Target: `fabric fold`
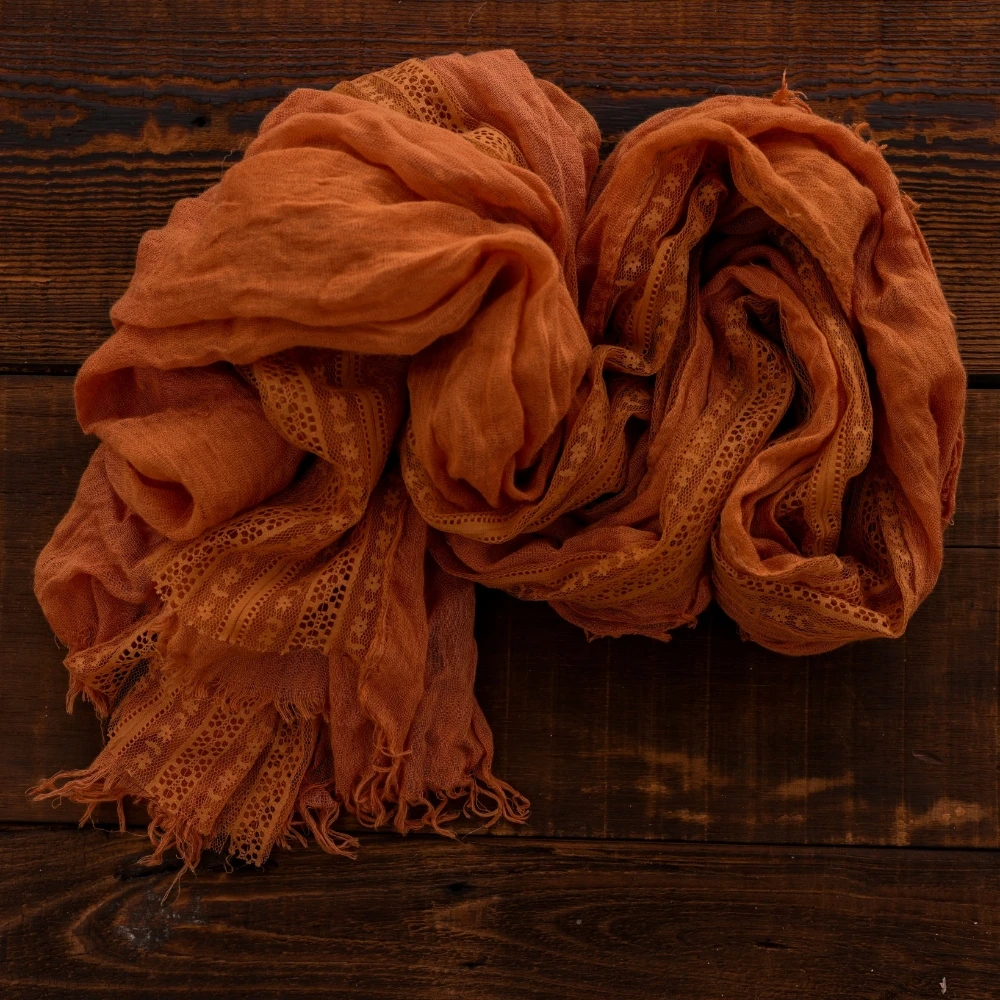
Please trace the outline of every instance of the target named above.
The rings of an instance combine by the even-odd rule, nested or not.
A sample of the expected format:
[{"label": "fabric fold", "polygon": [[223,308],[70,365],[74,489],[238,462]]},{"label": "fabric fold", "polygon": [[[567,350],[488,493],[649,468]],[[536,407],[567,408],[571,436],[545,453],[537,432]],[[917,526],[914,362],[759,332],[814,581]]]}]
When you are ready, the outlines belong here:
[{"label": "fabric fold", "polygon": [[494,773],[494,739],[475,697],[475,583],[547,603],[591,637],[639,634],[665,641],[716,598],[747,638],[786,655],[823,652],[853,640],[899,636],[938,578],[962,455],[965,378],[950,314],[909,201],[875,143],[818,116],[784,84],[771,98],[724,96],[656,115],[626,135],[599,165],[600,130],[585,108],[506,50],[408,61],[325,90],[297,89],[267,116],[243,158],[201,195],[178,202],[165,225],[142,236],[132,283],[110,311],[114,332],[82,365],[74,389],[80,426],[100,439],[74,501],[36,562],[35,593],[57,637],[68,646],[69,704],[81,693],[107,721],[108,743],[90,768],[54,775],[33,792],[85,803],[145,801],[155,863],[172,849],[192,868],[206,848],[261,865],[274,847],[314,840],[330,853],[352,854],[359,844],[342,824],[451,833],[453,820],[525,822],[529,801]]}]

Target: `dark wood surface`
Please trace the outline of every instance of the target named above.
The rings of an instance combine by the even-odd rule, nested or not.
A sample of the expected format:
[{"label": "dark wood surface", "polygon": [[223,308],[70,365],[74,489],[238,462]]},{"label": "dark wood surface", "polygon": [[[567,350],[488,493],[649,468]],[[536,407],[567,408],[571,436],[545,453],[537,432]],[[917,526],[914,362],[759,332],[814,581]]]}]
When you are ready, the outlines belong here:
[{"label": "dark wood surface", "polygon": [[[0,522],[0,823],[14,824],[0,834],[0,996],[457,996],[873,997],[1000,997],[1000,390],[1000,48],[995,4],[547,2],[364,0],[296,5],[228,0],[143,4],[0,1],[0,374]],[[479,592],[477,693],[497,738],[497,770],[532,799],[530,823],[456,843],[365,835],[357,863],[312,850],[280,854],[264,873],[206,868],[163,902],[173,870],[137,877],[142,838],[71,829],[79,808],[30,804],[24,789],[59,768],[86,765],[100,746],[101,731],[87,705],[66,716],[63,656],[30,591],[34,558],[68,505],[92,446],[73,421],[71,373],[109,331],[107,310],[127,284],[141,232],[162,223],[177,198],[198,193],[239,157],[264,114],[295,86],[324,86],[410,56],[508,46],[590,108],[612,148],[616,135],[658,110],[722,92],[770,93],[784,69],[820,115],[869,124],[912,197],[954,313],[972,385],[959,502],[940,583],[901,641],[859,644],[825,656],[788,659],[746,644],[717,610],[666,645],[633,638],[590,642],[546,607]]]},{"label": "dark wood surface", "polygon": [[171,891],[172,871],[149,875],[135,867],[136,843],[100,832],[0,831],[5,891],[0,903],[0,990],[6,999],[111,996],[156,1000],[166,997],[390,997],[492,1000],[499,997],[700,998],[923,998],[953,996],[968,1000],[996,1000],[998,971],[1000,860],[989,852],[676,845],[568,840],[478,838],[459,844],[428,838],[365,837],[358,861],[342,861],[331,879],[329,859],[316,852],[281,852],[267,870],[205,871]]}]

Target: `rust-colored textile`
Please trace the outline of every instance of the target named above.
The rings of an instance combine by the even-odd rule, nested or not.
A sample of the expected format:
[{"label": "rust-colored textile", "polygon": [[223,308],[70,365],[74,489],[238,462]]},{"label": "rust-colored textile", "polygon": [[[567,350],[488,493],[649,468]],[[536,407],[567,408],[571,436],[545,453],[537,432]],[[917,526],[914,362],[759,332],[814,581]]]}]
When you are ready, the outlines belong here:
[{"label": "rust-colored textile", "polygon": [[898,636],[938,577],[961,457],[965,380],[950,314],[908,201],[875,143],[816,115],[784,85],[771,99],[723,96],[654,116],[623,139],[599,169],[599,130],[586,110],[507,51],[416,60],[324,90],[298,89],[268,115],[242,160],[201,196],[178,202],[165,226],[142,237],[132,284],[111,311],[114,333],[84,364],[75,383],[79,423],[101,439],[69,511],[38,559],[35,591],[55,633],[69,647],[70,701],[81,692],[109,722],[109,741],[90,769],[59,774],[34,791],[90,804],[133,796],[148,803],[155,859],[174,847],[191,866],[207,846],[261,864],[274,846],[312,835],[329,851],[350,852],[356,841],[335,827],[342,809],[364,824],[438,828],[459,814],[523,821],[528,801],[492,774],[492,736],[474,697],[474,582],[550,605],[593,637],[637,633],[664,640],[716,599],[749,639],[786,654],[820,653],[855,639]]}]

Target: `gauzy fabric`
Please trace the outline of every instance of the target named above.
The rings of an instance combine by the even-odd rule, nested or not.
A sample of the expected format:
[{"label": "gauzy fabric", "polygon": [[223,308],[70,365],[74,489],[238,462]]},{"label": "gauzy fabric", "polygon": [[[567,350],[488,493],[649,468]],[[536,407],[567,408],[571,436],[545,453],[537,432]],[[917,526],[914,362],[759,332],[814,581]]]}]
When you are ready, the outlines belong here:
[{"label": "gauzy fabric", "polygon": [[599,167],[600,132],[587,110],[506,50],[411,61],[326,89],[296,89],[266,117],[243,158],[200,196],[178,201],[164,227],[143,235],[131,284],[110,311],[114,332],[84,363],[74,385],[79,424],[100,439],[71,506],[37,560],[35,592],[56,636],[68,647],[69,705],[81,693],[107,721],[107,744],[89,769],[59,773],[33,791],[88,804],[138,799],[148,804],[153,862],[174,848],[191,867],[208,848],[261,865],[275,845],[313,837],[328,850],[348,854],[357,844],[337,820],[346,811],[362,825],[445,831],[456,816],[524,821],[529,802],[492,772],[493,737],[475,698],[474,583],[545,602],[592,637],[638,634],[665,641],[715,599],[749,639],[783,654],[817,654],[856,639],[898,636],[938,578],[962,453],[965,379],[950,313],[909,201],[873,140],[818,116],[785,85],[771,98],[721,96],[655,115],[623,138]]}]

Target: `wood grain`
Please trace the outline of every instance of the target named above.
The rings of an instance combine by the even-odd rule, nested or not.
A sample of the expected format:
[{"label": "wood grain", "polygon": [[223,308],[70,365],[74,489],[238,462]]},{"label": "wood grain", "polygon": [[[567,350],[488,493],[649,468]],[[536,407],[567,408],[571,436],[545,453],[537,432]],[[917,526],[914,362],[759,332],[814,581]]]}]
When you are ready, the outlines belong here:
[{"label": "wood grain", "polygon": [[134,842],[119,835],[12,829],[0,835],[0,989],[8,999],[123,995],[140,1000],[179,996],[264,998],[367,996],[421,998],[569,997],[792,998],[915,998],[948,995],[970,1000],[994,1000],[1000,975],[1000,857],[989,852],[707,847],[472,839],[464,843],[365,837],[356,863],[315,851],[282,852],[267,871],[204,872],[184,878],[166,903],[172,872],[137,877]]},{"label": "wood grain", "polygon": [[4,313],[0,368],[9,371],[71,370],[110,332],[107,310],[127,285],[141,232],[162,224],[176,199],[198,194],[238,159],[265,113],[296,86],[322,87],[413,56],[511,46],[541,75],[563,86],[593,112],[609,140],[657,111],[721,93],[767,94],[777,87],[783,69],[820,114],[850,123],[868,120],[907,192],[923,205],[918,215],[957,320],[963,355],[973,376],[1000,375],[1000,346],[995,335],[1000,299],[1000,60],[996,11],[991,4],[784,2],[545,2],[353,0],[330,4],[227,0],[130,5],[98,0],[79,6],[59,0],[2,4],[0,63],[0,296]]},{"label": "wood grain", "polygon": [[[983,389],[969,394],[967,451],[945,569],[937,589],[901,641],[860,644],[820,657],[786,658],[741,641],[732,625],[718,610],[707,613],[697,630],[682,630],[666,645],[634,637],[590,642],[548,608],[483,590],[478,595],[477,635],[480,649],[477,693],[496,736],[498,770],[533,800],[532,821],[521,835],[747,842],[907,844],[993,847],[1000,844],[997,679],[1000,489],[1000,393]],[[1,377],[0,521],[3,525],[0,644],[8,659],[0,676],[0,729],[8,745],[0,766],[0,818],[21,820],[72,819],[79,809],[28,803],[23,790],[60,767],[85,766],[100,747],[99,729],[88,707],[63,715],[65,677],[59,648],[30,590],[33,560],[69,504],[94,442],[81,434],[74,420],[69,377]]]}]

